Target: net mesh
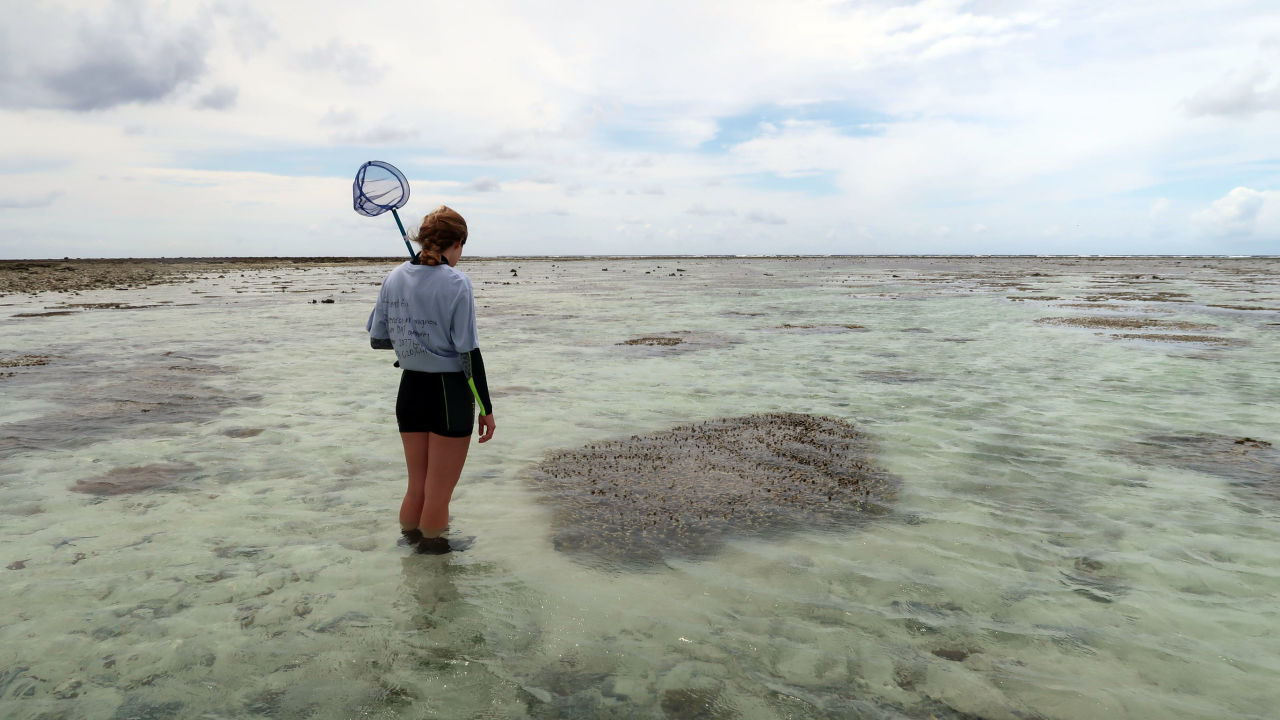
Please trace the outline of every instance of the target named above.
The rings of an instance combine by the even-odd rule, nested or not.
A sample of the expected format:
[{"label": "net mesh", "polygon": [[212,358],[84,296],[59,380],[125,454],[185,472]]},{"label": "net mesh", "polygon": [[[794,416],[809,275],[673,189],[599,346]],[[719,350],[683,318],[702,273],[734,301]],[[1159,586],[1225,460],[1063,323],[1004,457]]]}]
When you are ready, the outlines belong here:
[{"label": "net mesh", "polygon": [[388,163],[380,161],[368,161],[359,168],[353,186],[354,209],[361,215],[372,217],[405,206],[409,197],[409,185],[405,176],[396,168]]}]

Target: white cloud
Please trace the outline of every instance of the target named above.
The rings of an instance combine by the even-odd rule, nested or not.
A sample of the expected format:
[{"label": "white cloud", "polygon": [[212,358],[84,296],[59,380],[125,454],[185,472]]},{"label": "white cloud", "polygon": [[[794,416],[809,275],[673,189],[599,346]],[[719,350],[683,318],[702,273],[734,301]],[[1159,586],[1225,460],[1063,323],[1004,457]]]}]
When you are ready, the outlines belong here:
[{"label": "white cloud", "polygon": [[[420,131],[413,127],[398,127],[384,124],[380,124],[371,127],[336,133],[333,137],[336,142],[343,144],[366,145],[375,145],[398,144],[413,140],[419,136]],[[333,116],[325,116],[326,124],[332,124]]]},{"label": "white cloud", "polygon": [[1273,81],[1272,69],[1280,64],[1280,42],[1274,37],[1268,37],[1259,42],[1259,56],[1248,70],[1231,70],[1198,91],[1184,101],[1185,111],[1192,116],[1247,117],[1270,111],[1280,111],[1280,78]]},{"label": "white cloud", "polygon": [[355,123],[359,117],[353,108],[338,108],[334,106],[330,106],[320,118],[318,122],[322,126],[349,126]]},{"label": "white cloud", "polygon": [[1259,67],[1247,74],[1234,73],[1208,87],[1202,89],[1186,100],[1185,105],[1188,113],[1193,116],[1250,116],[1262,112],[1280,110],[1280,82],[1269,82],[1272,73]]},{"label": "white cloud", "polygon": [[484,177],[475,180],[467,185],[467,189],[474,192],[493,192],[501,190],[501,184],[491,178]]},{"label": "white cloud", "polygon": [[1170,200],[1162,197],[1155,200],[1150,207],[1148,214],[1152,220],[1162,219],[1168,215],[1170,207]]},{"label": "white cloud", "polygon": [[52,191],[39,195],[30,195],[10,197],[0,196],[0,209],[28,209],[45,207],[50,205],[59,197],[63,194],[62,191]]},{"label": "white cloud", "polygon": [[277,39],[278,35],[272,21],[248,4],[229,0],[219,0],[213,6],[213,11],[216,16],[228,25],[228,35],[231,43],[242,59],[249,59],[264,51],[270,43]]},{"label": "white cloud", "polygon": [[747,219],[752,222],[757,223],[775,225],[787,224],[787,219],[773,212],[759,210],[747,212]]},{"label": "white cloud", "polygon": [[709,208],[700,202],[696,202],[687,209],[686,213],[699,216],[731,216],[737,214],[734,210],[726,208],[718,209]]},{"label": "white cloud", "polygon": [[1253,233],[1260,214],[1266,205],[1280,203],[1280,192],[1264,192],[1245,187],[1237,187],[1221,198],[1215,201],[1207,208],[1194,214],[1191,219],[1207,232],[1216,235],[1249,235]]},{"label": "white cloud", "polygon": [[315,71],[330,73],[348,83],[356,85],[377,85],[388,72],[388,68],[378,58],[374,48],[364,43],[350,42],[334,37],[323,45],[314,46],[299,54],[298,61],[304,71]]},{"label": "white cloud", "polygon": [[198,99],[196,104],[199,109],[226,110],[231,108],[235,105],[238,95],[238,89],[228,85],[220,85],[213,88]]},{"label": "white cloud", "polygon": [[209,42],[195,18],[171,26],[167,13],[146,6],[139,0],[118,0],[94,11],[91,7],[77,12],[51,4],[27,3],[5,8],[7,31],[0,58],[0,107],[69,109],[82,112],[107,109],[129,103],[154,103],[167,98],[205,74]]}]

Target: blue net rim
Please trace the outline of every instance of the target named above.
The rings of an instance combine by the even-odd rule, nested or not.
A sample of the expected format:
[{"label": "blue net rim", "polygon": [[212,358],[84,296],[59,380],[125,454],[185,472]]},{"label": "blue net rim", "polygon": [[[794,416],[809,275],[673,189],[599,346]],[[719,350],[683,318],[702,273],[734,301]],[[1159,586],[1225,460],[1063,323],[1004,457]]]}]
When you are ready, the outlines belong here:
[{"label": "blue net rim", "polygon": [[[357,172],[353,186],[353,206],[357,213],[371,217],[381,214],[389,210],[394,210],[404,206],[408,201],[410,192],[408,180],[404,174],[393,165],[385,161],[371,160],[361,165]],[[384,203],[368,196],[363,189],[367,171],[370,167],[382,169],[387,172],[399,183],[401,190],[401,195],[396,201],[389,203]]]}]

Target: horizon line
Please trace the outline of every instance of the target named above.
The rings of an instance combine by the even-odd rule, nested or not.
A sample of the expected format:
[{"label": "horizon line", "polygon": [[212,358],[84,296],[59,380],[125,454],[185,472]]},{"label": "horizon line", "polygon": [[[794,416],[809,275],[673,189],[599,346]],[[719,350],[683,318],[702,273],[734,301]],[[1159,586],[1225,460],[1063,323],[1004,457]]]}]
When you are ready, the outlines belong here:
[{"label": "horizon line", "polygon": [[[1280,259],[1280,254],[1201,254],[1189,253],[1165,254],[1029,253],[902,253],[877,254],[840,253],[828,254],[778,253],[774,254],[652,254],[494,255],[468,255],[468,261],[511,260],[521,259],[536,260],[593,260],[606,259],[629,260],[654,259],[821,259],[844,258],[1004,258],[1072,259],[1093,258],[1102,259],[1145,258]],[[360,261],[383,262],[387,261],[404,262],[404,256],[364,255],[240,256],[136,256],[37,258],[0,258],[0,263],[31,262],[71,262],[138,261],[191,262],[212,261],[235,262],[271,261],[308,262],[353,262]]]}]

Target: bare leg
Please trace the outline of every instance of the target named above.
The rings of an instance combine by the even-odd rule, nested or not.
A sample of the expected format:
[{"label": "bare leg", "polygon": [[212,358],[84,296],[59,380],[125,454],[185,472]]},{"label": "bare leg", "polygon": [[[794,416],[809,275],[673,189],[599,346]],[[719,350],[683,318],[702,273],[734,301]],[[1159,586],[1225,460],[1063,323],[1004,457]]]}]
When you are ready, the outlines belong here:
[{"label": "bare leg", "polygon": [[411,433],[400,433],[408,471],[408,487],[398,516],[403,531],[418,528],[425,498],[424,489],[428,466],[429,432],[413,432]]},{"label": "bare leg", "polygon": [[426,465],[423,497],[418,523],[424,535],[428,537],[438,536],[448,526],[449,512],[449,503],[453,491],[459,479],[469,450],[470,436],[457,438],[428,433],[428,449],[424,456],[430,458]]}]

